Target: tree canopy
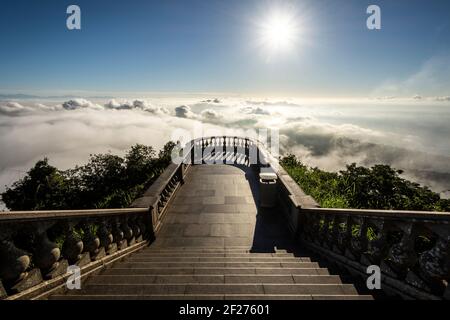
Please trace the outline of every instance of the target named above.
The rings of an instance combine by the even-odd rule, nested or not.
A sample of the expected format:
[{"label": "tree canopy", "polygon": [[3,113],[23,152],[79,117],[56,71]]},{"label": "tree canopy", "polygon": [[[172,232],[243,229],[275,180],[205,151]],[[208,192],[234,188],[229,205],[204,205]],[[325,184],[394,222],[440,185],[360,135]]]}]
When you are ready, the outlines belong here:
[{"label": "tree canopy", "polygon": [[294,180],[302,187],[305,192],[315,198],[322,207],[339,208],[382,209],[434,211],[450,211],[450,199],[441,199],[439,194],[426,187],[400,177],[403,171],[394,169],[387,165],[375,165],[370,168],[358,166],[354,163],[347,166],[345,170],[337,172],[329,172],[316,168],[309,168],[293,155],[287,155],[281,159],[281,164]]},{"label": "tree canopy", "polygon": [[122,157],[109,153],[91,155],[87,164],[67,170],[60,170],[50,165],[47,158],[39,161],[31,168],[23,178],[16,182],[2,194],[2,198],[7,207],[12,210],[52,210],[106,208],[119,208],[129,206],[133,200],[142,194],[170,163],[171,152],[175,144],[169,141],[157,155],[153,147],[140,144],[135,145]]},{"label": "tree canopy", "polygon": [[[2,198],[7,207],[12,210],[56,210],[73,209],[116,208],[127,207],[149,187],[170,163],[172,150],[176,145],[170,141],[157,153],[153,147],[137,144],[131,147],[123,157],[109,153],[91,155],[87,164],[66,170],[60,170],[50,164],[47,158],[38,161],[23,178],[17,181],[2,194]],[[439,211],[450,211],[450,200],[443,199],[429,188],[401,177],[402,171],[394,169],[387,165],[376,165],[370,168],[351,164],[339,172],[329,172],[316,168],[308,167],[292,154],[281,158],[281,164],[296,182],[302,187],[305,192],[315,198],[322,207],[339,208],[416,210]]]}]

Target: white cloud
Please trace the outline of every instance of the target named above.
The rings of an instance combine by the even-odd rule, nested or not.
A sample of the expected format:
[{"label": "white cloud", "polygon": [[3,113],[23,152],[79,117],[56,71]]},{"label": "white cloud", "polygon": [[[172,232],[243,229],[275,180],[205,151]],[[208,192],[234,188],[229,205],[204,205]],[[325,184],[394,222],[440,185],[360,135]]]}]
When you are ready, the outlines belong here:
[{"label": "white cloud", "polygon": [[252,107],[248,106],[241,109],[241,111],[247,114],[264,115],[269,115],[272,114],[268,111],[260,107]]},{"label": "white cloud", "polygon": [[203,118],[209,120],[214,120],[222,118],[218,111],[211,109],[206,109],[201,112],[202,119]]},{"label": "white cloud", "polygon": [[192,112],[190,107],[186,105],[183,105],[175,108],[175,113],[176,117],[183,118],[196,118],[196,114],[195,114]]},{"label": "white cloud", "polygon": [[85,99],[74,99],[64,102],[62,105],[63,108],[67,110],[76,110],[82,108],[100,109],[104,108],[103,107],[99,105]]},{"label": "white cloud", "polygon": [[[110,151],[120,155],[133,144],[141,143],[161,148],[178,129],[190,133],[192,138],[202,135],[252,135],[254,129],[279,129],[282,151],[296,153],[307,164],[337,171],[353,161],[367,166],[377,163],[389,163],[400,169],[406,169],[413,176],[435,186],[450,189],[450,183],[445,184],[436,174],[423,174],[424,170],[450,174],[450,144],[448,140],[449,130],[447,120],[450,112],[440,108],[430,109],[425,116],[419,107],[417,113],[411,110],[392,113],[392,106],[382,109],[378,106],[338,107],[326,105],[304,106],[290,103],[273,105],[267,102],[249,105],[247,101],[221,99],[221,104],[192,102],[188,105],[180,105],[178,100],[159,102],[143,100],[121,101],[113,100],[99,103],[81,99],[77,99],[51,105],[16,102],[0,103],[0,186],[9,185],[38,160],[47,156],[54,165],[64,169],[86,162],[90,154]],[[441,157],[424,152],[422,148],[432,146],[441,143],[444,152]],[[371,124],[377,119],[383,123],[387,121],[387,114],[394,125],[381,128]],[[420,130],[410,129],[410,118],[420,119]],[[203,129],[213,130],[207,133],[197,130],[203,122]],[[423,104],[428,106],[428,102],[416,101],[414,105]],[[171,106],[171,113],[160,104]],[[358,118],[364,120],[358,124]],[[429,136],[421,135],[425,131]]]},{"label": "white cloud", "polygon": [[40,111],[55,111],[62,108],[60,106],[49,106],[39,103],[31,105],[24,105],[18,102],[3,102],[5,103],[0,102],[0,115],[9,116],[18,116],[35,112]]},{"label": "white cloud", "polygon": [[141,110],[155,114],[168,114],[169,112],[166,108],[162,107],[156,107],[150,104],[144,100],[135,100],[131,102],[127,101],[121,102],[116,101],[114,98],[104,105],[105,109],[122,110],[128,110],[137,109]]},{"label": "white cloud", "polygon": [[16,102],[7,102],[6,104],[2,105],[0,105],[0,114],[13,116],[18,115],[24,112],[31,111],[31,109],[27,107],[25,107],[20,104]]}]

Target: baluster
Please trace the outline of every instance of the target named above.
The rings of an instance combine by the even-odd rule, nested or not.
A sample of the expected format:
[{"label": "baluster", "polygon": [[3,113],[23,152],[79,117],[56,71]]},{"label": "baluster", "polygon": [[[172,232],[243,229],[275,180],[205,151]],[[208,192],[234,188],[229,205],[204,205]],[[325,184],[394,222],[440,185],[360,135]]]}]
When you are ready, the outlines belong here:
[{"label": "baluster", "polygon": [[239,138],[235,137],[233,139],[233,163],[237,164],[237,160],[238,158],[237,153],[238,155],[238,139]]},{"label": "baluster", "polygon": [[139,242],[143,240],[141,234],[141,230],[135,219],[137,218],[135,217],[130,217],[129,220],[129,224],[133,232],[134,238],[135,238],[135,242]]},{"label": "baluster", "polygon": [[34,233],[35,237],[33,243],[34,250],[33,255],[33,261],[35,264],[41,271],[45,279],[51,279],[67,272],[68,263],[66,259],[60,259],[61,255],[61,251],[58,247],[56,243],[52,242],[48,237],[47,231],[50,226],[46,224],[42,224],[37,227],[35,234]]},{"label": "baluster", "polygon": [[248,138],[245,138],[244,142],[244,146],[245,154],[244,164],[247,164],[247,162],[249,158],[249,145]]},{"label": "baluster", "polygon": [[370,225],[375,227],[378,231],[377,236],[372,240],[368,241],[368,251],[361,255],[361,263],[365,265],[380,265],[381,260],[386,256],[388,249],[387,237],[390,227],[384,219],[369,219]]},{"label": "baluster", "polygon": [[226,164],[226,155],[227,157],[226,152],[227,150],[226,149],[227,143],[226,138],[227,140],[226,136],[223,136],[223,143],[222,148],[223,156],[222,154],[223,161],[222,159],[222,164]]},{"label": "baluster", "polygon": [[196,145],[195,141],[189,146],[190,154],[190,164],[193,165],[195,164],[195,156],[197,152],[198,148]]},{"label": "baluster", "polygon": [[329,225],[328,223],[329,219],[329,215],[320,214],[319,217],[319,227],[317,236],[315,238],[315,242],[320,245],[322,246],[326,239],[328,231],[328,227]]},{"label": "baluster", "polygon": [[142,240],[147,239],[148,239],[148,229],[145,222],[145,215],[141,214],[140,214],[136,216],[135,221],[139,227],[140,228],[140,232],[142,239]]},{"label": "baluster", "polygon": [[126,239],[128,247],[134,244],[135,244],[135,240],[134,236],[133,231],[128,224],[128,217],[124,217],[122,218],[121,229],[124,233],[124,238]]},{"label": "baluster", "polygon": [[111,232],[109,224],[107,223],[105,218],[102,218],[100,222],[99,231],[98,229],[98,234],[100,241],[100,246],[104,248],[106,254],[111,254],[117,251],[117,245],[114,241],[114,238],[112,233]]},{"label": "baluster", "polygon": [[113,219],[112,224],[112,230],[113,240],[116,244],[118,250],[122,250],[122,249],[126,248],[127,244],[125,239],[124,238],[124,232],[121,230],[120,225],[119,219],[117,217]]},{"label": "baluster", "polygon": [[411,222],[401,222],[396,225],[403,233],[400,242],[394,245],[389,249],[387,257],[381,264],[381,270],[385,273],[398,278],[404,278],[409,268],[415,265],[417,261],[417,256],[415,252],[414,247],[415,236],[416,232],[415,223]]},{"label": "baluster", "polygon": [[343,216],[338,216],[336,220],[337,224],[337,242],[335,246],[333,246],[333,250],[338,253],[340,254],[344,254],[349,245],[352,233],[352,226],[350,218],[346,215],[341,215]]},{"label": "baluster", "polygon": [[322,246],[328,249],[331,249],[333,245],[334,232],[335,226],[334,219],[334,215],[326,214],[324,217],[324,222],[322,232],[321,231],[322,237]]},{"label": "baluster", "polygon": [[83,227],[82,228],[84,232],[83,242],[85,246],[85,251],[89,253],[92,261],[94,261],[102,258],[106,255],[104,249],[105,248],[100,248],[100,239],[95,235],[94,230],[95,226],[88,221],[87,221],[83,223]]},{"label": "baluster", "polygon": [[[345,252],[345,256],[355,261],[360,261],[362,253],[367,251],[368,240],[367,235],[367,223],[365,217],[354,217],[350,219],[354,224],[360,226],[355,236],[351,236],[350,240],[350,244],[348,248]],[[350,230],[350,235],[352,235],[352,230]]]},{"label": "baluster", "polygon": [[[256,163],[254,163],[258,166],[262,166],[263,164],[261,160],[261,157],[262,159],[260,152],[261,154],[261,152],[260,148],[262,147],[257,145],[256,148]],[[264,164],[265,166],[265,163]]]},{"label": "baluster", "polygon": [[39,269],[28,270],[31,262],[30,255],[25,251],[16,247],[13,241],[5,239],[0,241],[0,276],[6,289],[9,288],[11,292],[15,293],[23,291],[42,282],[42,277]]},{"label": "baluster", "polygon": [[323,240],[324,238],[323,245],[325,248],[332,249],[335,244],[337,240],[337,235],[339,231],[338,228],[338,220],[336,216],[334,215],[326,215],[326,217],[327,225],[323,226],[327,228],[325,230],[324,228]]},{"label": "baluster", "polygon": [[311,225],[310,239],[311,241],[316,243],[320,243],[319,239],[319,235],[321,228],[321,215],[313,214],[308,214],[308,221],[309,219],[311,221],[310,225]]},{"label": "baluster", "polygon": [[199,163],[204,164],[205,164],[204,158],[205,150],[207,146],[207,141],[204,141],[206,140],[202,138],[201,141],[201,162]]},{"label": "baluster", "polygon": [[212,138],[211,139],[211,148],[212,146],[211,155],[213,157],[215,157],[216,141],[215,137],[214,137]]},{"label": "baluster", "polygon": [[74,265],[82,266],[87,264],[91,261],[89,253],[87,252],[83,254],[84,244],[81,238],[81,235],[77,234],[77,233],[72,225],[68,224],[65,229],[65,236],[66,234],[65,240],[63,244],[62,251],[63,256],[68,260],[69,264]]},{"label": "baluster", "polygon": [[[442,297],[446,288],[449,292],[449,287],[444,284],[444,280],[448,284],[450,280],[450,233],[447,226],[432,226],[431,229],[437,237],[435,244],[431,249],[422,253],[418,259],[418,266],[417,270],[411,270],[408,274],[406,280],[409,284]],[[448,291],[445,295],[445,299],[450,299],[450,296]]]}]

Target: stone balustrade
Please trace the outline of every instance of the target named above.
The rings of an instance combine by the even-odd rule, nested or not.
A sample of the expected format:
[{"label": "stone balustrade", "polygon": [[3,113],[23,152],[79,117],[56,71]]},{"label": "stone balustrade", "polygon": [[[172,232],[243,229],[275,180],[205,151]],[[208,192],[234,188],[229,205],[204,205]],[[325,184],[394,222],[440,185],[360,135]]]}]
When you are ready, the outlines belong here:
[{"label": "stone balustrade", "polygon": [[450,299],[450,289],[447,284],[450,279],[450,213],[388,210],[332,209],[320,208],[313,198],[307,195],[282,168],[278,168],[277,173],[279,178],[278,193],[279,203],[293,234],[301,243],[341,270],[361,279],[365,283],[368,276],[367,266],[377,265],[381,271],[382,289],[384,293],[408,299]]},{"label": "stone balustrade", "polygon": [[264,157],[262,155],[262,145],[259,141],[248,138],[228,136],[219,136],[215,137],[205,137],[193,140],[186,145],[185,150],[186,159],[191,164],[240,164],[248,166],[255,165],[262,165],[266,164]]},{"label": "stone balustrade", "polygon": [[69,265],[75,265],[81,268],[131,247],[138,243],[142,243],[150,239],[153,232],[147,209],[131,209],[124,209],[53,211],[19,212],[7,212],[0,214],[0,277],[2,285],[1,294],[4,297],[24,292],[49,280],[55,279],[65,275]]},{"label": "stone balustrade", "polygon": [[368,276],[366,272],[368,266],[373,265],[379,266],[382,273],[382,288],[386,293],[408,298],[431,299],[450,298],[447,284],[450,279],[450,213],[399,211],[302,208],[300,212],[299,227],[299,234],[301,242],[309,244],[311,248],[332,259],[336,263],[340,264],[352,273],[358,273],[364,278]]},{"label": "stone balustrade", "polygon": [[371,265],[379,266],[381,271],[382,291],[405,298],[434,299],[450,299],[448,283],[450,276],[450,213],[372,210],[330,209],[320,208],[313,198],[306,194],[278,163],[262,143],[247,138],[220,136],[191,140],[179,153],[179,160],[169,166],[143,195],[134,201],[130,209],[24,212],[10,212],[0,214],[0,298],[21,296],[27,298],[37,296],[28,292],[35,291],[42,295],[61,285],[68,265],[78,265],[84,270],[97,270],[104,265],[132,252],[153,240],[161,225],[170,202],[183,183],[190,166],[196,164],[232,164],[252,166],[258,170],[262,167],[271,167],[278,175],[277,192],[279,212],[284,214],[291,231],[298,241],[337,267],[365,281],[368,277],[367,267]]},{"label": "stone balustrade", "polygon": [[189,168],[189,164],[184,163],[176,164],[172,163],[168,167],[143,195],[143,196],[137,199],[132,203],[131,207],[136,208],[149,208],[153,227],[155,233],[159,230],[167,208],[175,193],[180,187],[183,184],[187,169]]},{"label": "stone balustrade", "polygon": [[[83,270],[100,269],[105,261],[112,261],[118,257],[133,252],[132,248],[138,243],[147,243],[152,240],[159,229],[170,201],[181,185],[191,164],[219,163],[218,159],[211,161],[212,157],[223,156],[227,152],[234,162],[249,165],[258,159],[256,143],[249,139],[236,137],[211,137],[192,140],[183,150],[186,154],[181,156],[181,162],[170,164],[146,192],[143,196],[135,200],[129,209],[87,210],[20,212],[8,212],[0,214],[0,299],[12,297],[31,298],[55,287],[61,287],[69,265],[77,265]],[[225,159],[223,163],[231,163]]]}]

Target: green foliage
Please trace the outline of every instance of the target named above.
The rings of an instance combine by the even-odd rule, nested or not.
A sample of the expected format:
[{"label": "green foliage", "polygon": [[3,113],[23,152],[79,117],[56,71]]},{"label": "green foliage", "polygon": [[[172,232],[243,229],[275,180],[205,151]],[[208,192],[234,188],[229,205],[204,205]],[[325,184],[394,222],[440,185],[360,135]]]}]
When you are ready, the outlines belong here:
[{"label": "green foliage", "polygon": [[157,156],[153,147],[139,144],[133,145],[123,158],[119,156],[110,154],[103,154],[91,155],[89,162],[85,165],[63,171],[51,166],[46,158],[37,162],[34,167],[30,169],[24,178],[16,182],[2,194],[2,198],[7,207],[12,210],[49,210],[101,208],[117,208],[129,206],[133,200],[142,194],[170,163],[171,159],[171,152],[175,145],[173,142],[168,142]]},{"label": "green foliage", "polygon": [[317,168],[311,168],[304,165],[293,154],[281,158],[281,164],[291,176],[303,189],[307,193],[317,200],[322,207],[337,208],[381,209],[439,211],[448,211],[450,207],[450,200],[440,199],[439,195],[428,188],[400,177],[402,170],[396,170],[387,165],[376,165],[370,168],[358,166],[354,164],[348,165],[346,169],[337,173],[324,171]]}]

